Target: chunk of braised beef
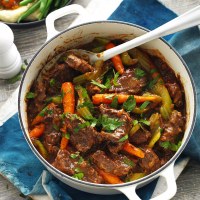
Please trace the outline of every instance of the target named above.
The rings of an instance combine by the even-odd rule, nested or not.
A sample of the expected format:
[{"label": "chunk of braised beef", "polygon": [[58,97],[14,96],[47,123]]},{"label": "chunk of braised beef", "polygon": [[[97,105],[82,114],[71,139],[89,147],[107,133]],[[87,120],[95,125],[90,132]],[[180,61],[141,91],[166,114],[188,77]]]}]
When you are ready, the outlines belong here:
[{"label": "chunk of braised beef", "polygon": [[121,126],[114,130],[115,131],[110,133],[103,131],[101,131],[101,135],[103,139],[104,140],[109,141],[113,143],[118,143],[121,138],[128,134],[132,126],[131,124],[132,120],[127,112],[126,113],[123,109],[119,110],[114,109],[107,106],[108,105],[101,104],[99,107],[100,111],[102,115],[106,115],[110,118],[114,118],[119,120],[120,121],[124,123]]},{"label": "chunk of braised beef", "polygon": [[133,134],[129,136],[129,141],[134,144],[137,145],[138,145],[148,142],[151,137],[151,133],[147,130],[144,128],[143,129],[139,129],[138,131]]},{"label": "chunk of braised beef", "polygon": [[165,141],[169,141],[173,143],[175,142],[178,135],[183,131],[184,127],[184,120],[181,113],[176,110],[172,111],[172,113],[168,122],[164,123],[163,124],[164,131],[160,139],[160,141],[165,142]]},{"label": "chunk of braised beef", "polygon": [[169,92],[169,93],[173,100],[173,102],[177,107],[181,107],[183,104],[182,92],[179,85],[175,82],[173,83],[167,83],[165,84]]},{"label": "chunk of braised beef", "polygon": [[109,92],[124,93],[133,94],[137,94],[141,92],[142,92],[142,90],[147,83],[147,79],[146,76],[145,76],[138,78],[135,74],[135,69],[133,68],[127,68],[124,73],[119,77],[117,81],[117,85],[115,86],[113,85],[109,90]]},{"label": "chunk of braised beef", "polygon": [[144,148],[145,157],[141,159],[140,158],[139,164],[143,170],[144,169],[147,173],[150,173],[156,170],[160,167],[160,162],[159,158],[154,151],[150,148],[146,148],[145,150]]},{"label": "chunk of braised beef", "polygon": [[78,173],[82,173],[82,175],[81,180],[96,183],[102,183],[103,181],[103,179],[98,173],[87,161],[83,160],[80,163],[80,159],[79,157],[75,158],[72,157],[74,156],[71,156],[74,152],[66,150],[59,150],[59,151],[55,160],[52,165],[59,170],[71,176],[75,175]]},{"label": "chunk of braised beef", "polygon": [[51,154],[54,158],[57,154],[59,149],[61,137],[61,133],[59,132],[54,131],[50,133],[45,133],[43,141],[44,145],[50,155]]},{"label": "chunk of braised beef", "polygon": [[[127,175],[129,171],[130,171],[132,167],[125,162],[122,158],[120,159],[116,158],[111,158],[106,155],[104,151],[99,150],[92,154],[91,156],[92,162],[100,169],[104,170],[106,172],[111,173],[117,176],[122,176]],[[124,158],[125,160],[125,155]]]},{"label": "chunk of braised beef", "polygon": [[115,143],[109,142],[107,145],[108,150],[113,154],[118,154],[119,151],[122,150],[127,141],[123,141],[125,142],[121,142]]},{"label": "chunk of braised beef", "polygon": [[36,95],[34,99],[34,104],[35,108],[37,111],[38,112],[44,107],[46,98],[48,96],[46,95],[47,83],[44,81],[36,81],[34,88],[35,94]]},{"label": "chunk of braised beef", "polygon": [[93,71],[93,67],[86,61],[84,59],[80,58],[73,54],[69,54],[68,56],[67,54],[67,57],[65,61],[69,67],[81,72],[84,73]]},{"label": "chunk of braised beef", "polygon": [[67,126],[67,130],[69,131],[70,135],[70,142],[77,150],[81,152],[85,152],[92,148],[93,145],[98,144],[101,140],[99,134],[93,127],[89,126],[82,128],[80,127],[84,122],[85,121],[78,117],[76,117],[76,115],[69,114],[66,116],[65,123]]},{"label": "chunk of braised beef", "polygon": [[97,86],[93,84],[89,83],[90,84],[87,84],[86,88],[90,96],[97,94],[95,93],[100,93],[101,91],[101,89]]},{"label": "chunk of braised beef", "polygon": [[174,104],[178,107],[179,107],[183,105],[183,95],[182,90],[173,71],[172,70],[167,64],[165,61],[158,57],[153,57],[153,60],[156,66],[157,66],[160,73],[164,81],[167,88],[172,99]]}]

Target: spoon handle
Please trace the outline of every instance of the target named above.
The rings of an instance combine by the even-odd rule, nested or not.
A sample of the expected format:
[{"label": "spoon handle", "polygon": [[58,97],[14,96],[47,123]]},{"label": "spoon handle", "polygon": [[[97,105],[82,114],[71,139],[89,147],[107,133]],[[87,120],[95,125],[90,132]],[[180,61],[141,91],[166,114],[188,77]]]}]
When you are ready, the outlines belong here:
[{"label": "spoon handle", "polygon": [[109,59],[116,55],[126,51],[143,44],[150,41],[158,38],[164,36],[180,31],[184,29],[192,27],[197,25],[200,24],[200,6],[198,6],[194,8],[174,19],[151,31],[143,35],[133,39],[120,45],[108,50],[104,51],[101,55],[104,61]]}]

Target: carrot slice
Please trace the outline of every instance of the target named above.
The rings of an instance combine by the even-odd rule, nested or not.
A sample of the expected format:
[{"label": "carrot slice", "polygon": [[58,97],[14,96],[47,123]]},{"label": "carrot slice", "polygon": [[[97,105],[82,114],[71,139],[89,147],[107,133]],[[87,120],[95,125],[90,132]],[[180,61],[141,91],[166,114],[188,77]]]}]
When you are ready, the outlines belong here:
[{"label": "carrot slice", "polygon": [[126,143],[123,148],[123,150],[132,155],[136,156],[140,158],[144,158],[145,155],[143,151],[140,149],[129,143]]},{"label": "carrot slice", "polygon": [[[119,55],[117,55],[111,58],[111,59],[113,63],[115,68],[119,73],[119,74],[123,74],[124,72],[124,67],[121,59]],[[106,49],[110,49],[116,46],[114,44],[110,42],[110,44],[109,42],[106,46],[105,45]]]},{"label": "carrot slice", "polygon": [[45,125],[44,124],[40,124],[36,126],[30,131],[29,136],[32,138],[39,138],[43,133],[45,129]]},{"label": "carrot slice", "polygon": [[[63,105],[64,113],[72,113],[73,115],[75,108],[75,100],[74,87],[72,83],[70,82],[66,82],[62,84],[61,89],[61,90],[63,94],[63,99],[62,101]],[[67,148],[69,141],[70,140],[65,137],[62,137],[60,145],[60,149],[62,149],[62,150]],[[67,126],[65,125],[64,125],[61,130],[64,134],[65,134],[67,130]]]},{"label": "carrot slice", "polygon": [[74,87],[72,83],[70,82],[66,82],[62,84],[61,89],[61,90],[63,94],[63,99],[62,104],[63,102],[64,113],[74,113],[75,105],[75,100]]},{"label": "carrot slice", "polygon": [[99,173],[104,179],[107,183],[112,184],[118,184],[125,183],[121,181],[118,176],[112,174],[99,169],[98,171]]},{"label": "carrot slice", "polygon": [[[92,99],[94,104],[98,104],[102,103],[109,104],[113,101],[114,97],[117,97],[118,99],[118,103],[123,103],[127,100],[130,95],[124,94],[96,94],[92,96]],[[145,96],[140,96],[134,95],[134,97],[137,103],[142,103],[146,101],[160,102],[162,99],[161,97],[157,95]]]},{"label": "carrot slice", "polygon": [[51,110],[55,107],[57,106],[53,103],[48,104],[36,117],[35,117],[32,122],[32,125],[35,125],[41,123],[44,119],[44,115],[43,117],[45,110],[49,109],[50,110]]}]

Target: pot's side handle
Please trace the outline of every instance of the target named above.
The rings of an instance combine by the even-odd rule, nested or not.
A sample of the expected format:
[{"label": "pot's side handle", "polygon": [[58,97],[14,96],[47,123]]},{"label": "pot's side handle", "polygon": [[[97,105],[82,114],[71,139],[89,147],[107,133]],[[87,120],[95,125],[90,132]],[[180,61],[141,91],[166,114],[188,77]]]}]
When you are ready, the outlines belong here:
[{"label": "pot's side handle", "polygon": [[85,9],[81,6],[77,4],[71,4],[73,5],[69,5],[54,11],[49,14],[46,19],[47,38],[47,41],[57,34],[59,33],[55,28],[54,24],[55,20],[67,15],[76,13],[80,15],[84,14],[85,16],[86,12]]},{"label": "pot's side handle", "polygon": [[[166,180],[167,187],[166,191],[151,199],[152,200],[167,200],[172,198],[176,193],[177,189],[176,180],[174,174],[174,162],[163,171],[158,175],[161,176]],[[126,195],[129,200],[141,200],[136,193],[136,189],[139,185],[140,184],[137,184],[133,185],[125,187],[120,187],[114,188],[117,190],[121,192]]]}]

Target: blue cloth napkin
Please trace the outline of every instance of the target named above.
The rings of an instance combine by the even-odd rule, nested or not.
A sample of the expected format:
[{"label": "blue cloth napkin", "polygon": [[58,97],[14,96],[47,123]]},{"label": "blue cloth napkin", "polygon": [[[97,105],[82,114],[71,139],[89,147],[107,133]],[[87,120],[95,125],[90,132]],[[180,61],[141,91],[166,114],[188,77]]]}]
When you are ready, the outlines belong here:
[{"label": "blue cloth napkin", "polygon": [[[106,200],[111,199],[111,196],[104,196],[85,193],[72,188],[64,184],[58,180],[48,172],[45,169],[32,152],[24,139],[18,120],[18,115],[16,114],[6,122],[0,129],[0,173],[8,179],[25,195],[34,194],[48,194],[52,199],[61,200],[69,200],[73,199],[90,200],[95,199],[100,200]],[[129,22],[141,25],[149,29],[153,29],[177,16],[161,4],[155,0],[124,0],[116,10],[110,17],[109,19]],[[196,27],[181,32],[174,35],[169,42],[172,44],[183,57],[190,69],[194,79],[197,90],[197,94],[199,95],[200,85],[198,79],[200,72],[197,67],[200,66],[200,34],[199,29]],[[184,153],[196,159],[200,160],[200,137],[198,134],[200,130],[199,123],[196,124],[194,132]],[[151,196],[156,184],[156,180],[137,191],[137,192],[141,199],[148,200]],[[123,194],[112,197],[118,200],[126,200],[127,198]],[[200,113],[197,116],[197,122],[199,122]],[[200,104],[200,99],[198,99],[198,104]],[[170,37],[165,38],[169,39]]]}]

